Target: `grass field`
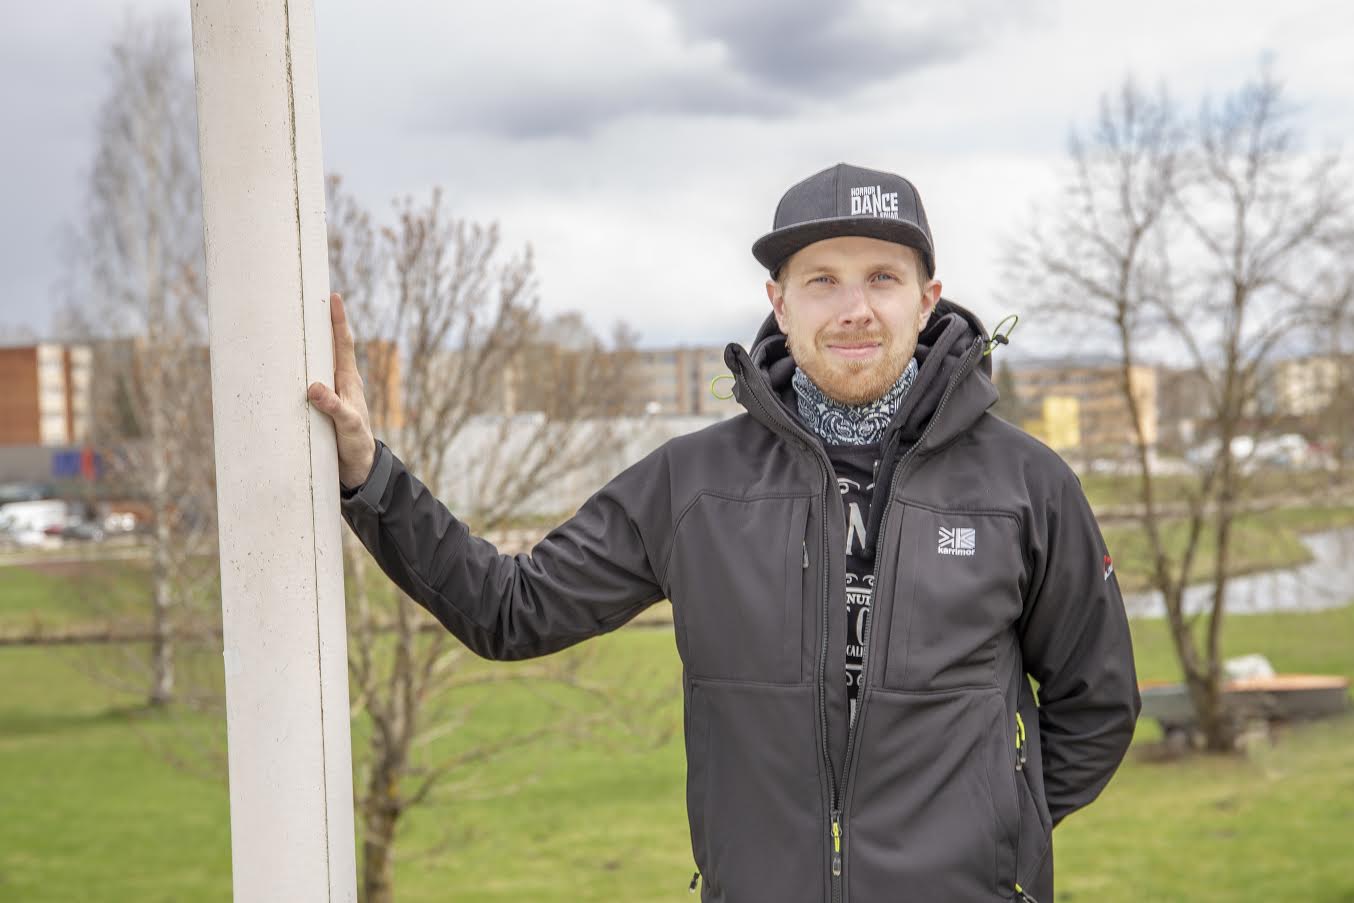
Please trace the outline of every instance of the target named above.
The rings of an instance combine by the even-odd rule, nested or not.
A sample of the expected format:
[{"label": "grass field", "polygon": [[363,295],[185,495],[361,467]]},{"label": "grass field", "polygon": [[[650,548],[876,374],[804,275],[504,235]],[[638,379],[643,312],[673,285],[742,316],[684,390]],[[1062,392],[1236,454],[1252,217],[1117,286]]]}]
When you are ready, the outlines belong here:
[{"label": "grass field", "polygon": [[[142,901],[227,900],[230,892],[229,825],[225,781],[198,778],[166,763],[163,747],[194,760],[220,748],[221,723],[181,712],[161,716],[138,709],[135,697],[109,690],[86,675],[95,653],[88,650],[0,648],[0,901],[131,900]],[[403,901],[684,901],[692,867],[684,808],[678,668],[670,631],[629,629],[586,645],[589,674],[664,700],[646,711],[644,737],[664,728],[675,732],[666,742],[637,744],[620,734],[583,741],[563,737],[497,757],[490,768],[462,775],[457,795],[411,814],[397,878],[397,898]],[[1157,735],[1155,724],[1141,724],[1136,748],[1100,801],[1069,819],[1056,833],[1059,901],[1354,901],[1349,839],[1354,833],[1354,718],[1291,730],[1244,761],[1206,758],[1159,765],[1144,754]],[[1231,653],[1264,652],[1282,670],[1354,674],[1354,607],[1320,614],[1233,617],[1226,637]],[[439,753],[568,711],[551,693],[506,683],[480,706],[469,731],[441,742]],[[59,575],[36,575],[0,570],[0,618],[22,621],[26,600],[59,595]],[[1140,677],[1169,678],[1175,673],[1162,622],[1135,623]]]},{"label": "grass field", "polygon": [[[1261,496],[1291,496],[1325,497],[1351,488],[1347,478],[1322,470],[1296,470],[1285,468],[1265,468],[1246,474],[1240,487],[1242,498]],[[1137,475],[1082,473],[1080,479],[1091,503],[1097,508],[1112,506],[1128,506],[1138,504],[1141,498],[1141,483]],[[1179,501],[1198,488],[1198,476],[1158,475],[1154,477],[1154,497],[1163,502]]]}]

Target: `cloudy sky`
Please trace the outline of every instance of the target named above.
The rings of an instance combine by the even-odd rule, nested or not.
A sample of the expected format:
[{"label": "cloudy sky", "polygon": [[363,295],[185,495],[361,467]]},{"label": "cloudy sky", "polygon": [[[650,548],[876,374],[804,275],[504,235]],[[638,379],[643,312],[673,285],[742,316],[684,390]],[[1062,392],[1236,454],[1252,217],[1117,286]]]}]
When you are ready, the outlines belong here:
[{"label": "cloudy sky", "polygon": [[[457,214],[501,223],[509,245],[533,244],[546,309],[580,309],[599,331],[622,319],[640,332],[642,346],[748,340],[769,308],[749,246],[769,226],[775,203],[788,185],[839,160],[899,172],[917,183],[930,216],[945,295],[973,307],[990,325],[1028,302],[1002,289],[1001,249],[1055,182],[1070,128],[1092,116],[1099,96],[1130,73],[1149,84],[1164,82],[1181,101],[1234,88],[1270,54],[1311,142],[1354,147],[1354,77],[1350,73],[1354,7],[1345,0],[1237,0],[1224,6],[1148,0],[1130,2],[815,0],[484,0],[474,3],[320,1],[317,21],[325,165],[380,214],[393,197],[443,187]],[[142,16],[165,12],[180,21],[186,58],[189,52],[188,0],[72,0],[62,4],[15,4],[0,36],[0,270],[0,339],[23,327],[45,334],[63,262],[61,231],[78,213],[91,154],[94,112],[104,95],[107,49],[131,10]],[[1021,325],[1029,343],[1057,341],[1037,323]]]}]

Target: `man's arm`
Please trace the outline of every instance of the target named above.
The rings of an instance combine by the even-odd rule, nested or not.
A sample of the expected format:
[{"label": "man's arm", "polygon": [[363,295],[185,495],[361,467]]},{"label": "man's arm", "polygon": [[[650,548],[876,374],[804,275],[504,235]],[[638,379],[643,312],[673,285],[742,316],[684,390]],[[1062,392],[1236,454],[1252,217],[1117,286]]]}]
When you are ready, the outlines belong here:
[{"label": "man's arm", "polygon": [[1141,705],[1127,620],[1116,577],[1112,573],[1102,536],[1081,487],[1070,470],[1044,516],[1043,537],[1036,539],[1036,574],[1020,625],[1022,649],[1026,669],[1039,683],[1039,722],[1046,798],[1054,824],[1094,799],[1107,784],[1128,749]]},{"label": "man's arm", "polygon": [[656,527],[642,529],[641,518],[660,515],[668,506],[647,499],[668,485],[662,448],[624,471],[586,501],[574,516],[548,533],[528,554],[504,555],[482,538],[475,537],[404,465],[385,444],[376,441],[376,456],[366,481],[342,492],[342,515],[385,573],[479,656],[495,659],[519,659],[547,654],[620,626],[665,594],[654,576],[647,539],[651,542],[662,532]]},{"label": "man's arm", "polygon": [[332,419],[337,437],[341,507],[344,518],[387,575],[476,653],[489,658],[514,659],[542,655],[619,626],[665,594],[653,576],[650,553],[662,544],[671,517],[665,451],[662,447],[625,471],[588,499],[574,516],[546,536],[529,554],[501,555],[489,542],[473,536],[373,433],[356,359],[354,338],[340,295],[330,297],[335,369],[334,388],[317,381],[307,387],[308,402]]}]

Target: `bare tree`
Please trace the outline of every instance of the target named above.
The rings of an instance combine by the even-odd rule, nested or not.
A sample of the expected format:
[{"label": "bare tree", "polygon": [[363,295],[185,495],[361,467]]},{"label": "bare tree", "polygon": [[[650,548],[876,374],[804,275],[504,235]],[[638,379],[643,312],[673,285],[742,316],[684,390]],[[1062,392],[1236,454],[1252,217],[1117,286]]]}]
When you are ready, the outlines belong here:
[{"label": "bare tree", "polygon": [[1334,275],[1328,294],[1329,302],[1318,310],[1317,329],[1311,345],[1324,354],[1332,372],[1333,380],[1329,395],[1318,416],[1318,425],[1314,435],[1324,443],[1333,461],[1333,482],[1341,486],[1347,481],[1350,463],[1354,458],[1354,259],[1348,258],[1345,272]]},{"label": "bare tree", "polygon": [[[176,697],[174,637],[191,620],[212,619],[218,597],[215,561],[215,498],[200,195],[196,146],[195,101],[181,22],[165,16],[151,21],[129,18],[111,50],[106,95],[97,117],[97,142],[81,220],[71,228],[66,306],[59,320],[67,340],[88,342],[94,350],[91,443],[104,459],[107,485],[144,505],[149,515],[150,559],[149,612],[153,627],[148,663],[128,649],[124,662],[144,674],[150,705],[164,705]],[[90,598],[102,608],[121,613],[125,604],[106,583],[90,587]]]},{"label": "bare tree", "polygon": [[[332,286],[344,295],[359,349],[373,426],[423,482],[438,492],[451,470],[471,467],[466,438],[475,434],[477,503],[460,514],[481,533],[508,525],[540,491],[609,452],[615,440],[611,418],[626,402],[630,359],[624,348],[608,349],[574,315],[547,319],[539,310],[530,251],[505,258],[496,228],[449,218],[437,190],[426,205],[406,199],[396,204],[396,225],[380,229],[331,176],[328,196]],[[385,903],[393,898],[393,865],[402,819],[410,809],[445,795],[471,793],[469,777],[500,753],[563,732],[602,726],[633,726],[632,736],[653,737],[653,731],[631,720],[653,706],[627,701],[618,689],[591,683],[581,666],[587,654],[574,650],[530,664],[495,668],[472,667],[472,655],[428,617],[389,581],[372,580],[366,550],[345,530],[345,564],[351,579],[349,594],[350,667],[354,710],[371,721],[368,746],[357,751],[363,899],[370,903]],[[470,690],[485,683],[508,682],[538,688],[553,686],[561,717],[439,756],[437,739],[455,734],[484,701]]]},{"label": "bare tree", "polygon": [[[1264,429],[1271,410],[1264,395],[1264,379],[1277,349],[1330,305],[1331,275],[1347,252],[1349,197],[1338,154],[1308,153],[1298,146],[1279,84],[1267,71],[1218,103],[1206,102],[1195,119],[1179,117],[1165,92],[1150,96],[1130,80],[1104,101],[1090,136],[1070,143],[1071,168],[1059,206],[1042,219],[1048,224],[1014,249],[1012,259],[1038,283],[1045,313],[1087,324],[1114,343],[1121,368],[1121,388],[1133,420],[1141,525],[1150,543],[1152,584],[1164,598],[1172,639],[1207,750],[1232,750],[1238,725],[1224,698],[1221,644],[1227,582],[1234,570],[1233,523],[1248,492],[1247,463],[1238,456],[1238,438]],[[1185,500],[1188,511],[1181,524],[1166,513],[1154,475],[1154,454],[1130,371],[1156,355],[1184,361],[1204,388],[1206,444],[1195,475],[1183,488],[1173,484],[1169,501]],[[1210,549],[1211,599],[1202,611],[1186,611],[1186,587],[1197,578],[1205,549]]]}]

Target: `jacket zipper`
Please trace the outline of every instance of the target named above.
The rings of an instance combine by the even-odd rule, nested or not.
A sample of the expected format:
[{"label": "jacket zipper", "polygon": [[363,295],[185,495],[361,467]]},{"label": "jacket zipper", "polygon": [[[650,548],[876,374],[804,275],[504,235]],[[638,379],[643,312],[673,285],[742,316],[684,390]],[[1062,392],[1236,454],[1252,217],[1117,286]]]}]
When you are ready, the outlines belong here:
[{"label": "jacket zipper", "polygon": [[[962,379],[966,377],[973,362],[973,354],[982,344],[981,338],[975,338],[959,369],[949,382],[936,409],[919,438],[899,461],[892,474],[889,491],[884,500],[884,504],[877,532],[883,534],[893,497],[905,473],[907,467],[920,449],[945,408],[954,390]],[[874,618],[867,619],[862,638],[862,656],[861,681],[855,719],[849,726],[844,768],[846,772],[843,784],[848,783],[853,773],[853,754],[859,726],[864,720],[867,698],[866,687],[870,646],[870,636]],[[879,551],[878,536],[869,539],[873,545],[875,558],[871,585],[877,588],[883,557]],[[834,903],[838,897],[834,881]],[[834,876],[839,872],[834,868]],[[839,810],[834,814],[839,817]]]},{"label": "jacket zipper", "polygon": [[[820,751],[829,780],[831,795],[829,836],[832,868],[832,901],[838,903],[842,898],[841,876],[843,869],[841,842],[843,834],[841,804],[843,786],[839,786],[830,758],[826,690],[829,614],[828,558],[830,554],[827,524],[831,462],[821,448],[786,430],[758,395],[759,382],[743,377],[751,398],[766,417],[765,422],[782,427],[776,431],[793,438],[814,454],[823,477],[823,512],[822,523],[823,553],[821,610],[822,616],[820,650],[816,678],[822,741]],[[951,379],[932,417],[918,439],[899,462],[893,473],[878,530],[882,532],[891,501],[906,466],[923,444],[959,382],[966,376],[972,364],[973,354],[982,344],[981,338],[975,338],[959,369]],[[869,638],[873,619],[868,619],[862,639],[862,686],[855,720],[849,724],[844,768],[847,773],[842,783],[849,779],[857,729],[865,714],[864,682],[868,673]],[[877,586],[881,559],[876,545],[873,585]],[[742,357],[737,358],[742,371]],[[1024,897],[1023,890],[1016,890]]]}]

